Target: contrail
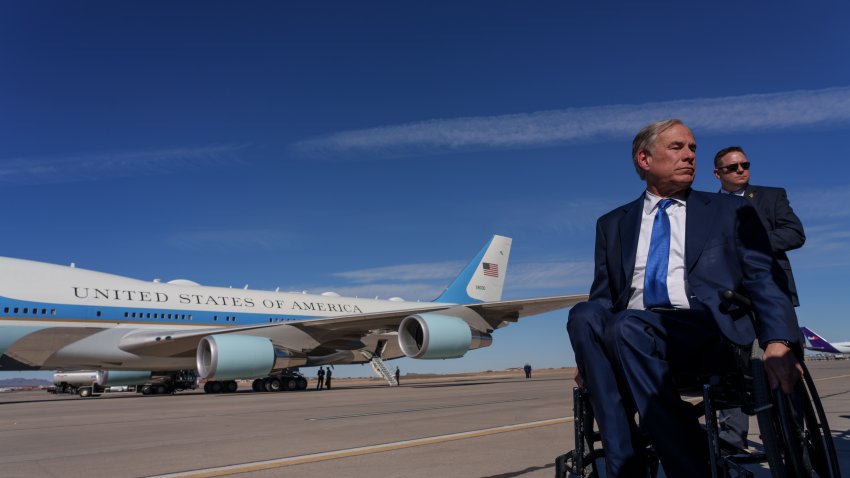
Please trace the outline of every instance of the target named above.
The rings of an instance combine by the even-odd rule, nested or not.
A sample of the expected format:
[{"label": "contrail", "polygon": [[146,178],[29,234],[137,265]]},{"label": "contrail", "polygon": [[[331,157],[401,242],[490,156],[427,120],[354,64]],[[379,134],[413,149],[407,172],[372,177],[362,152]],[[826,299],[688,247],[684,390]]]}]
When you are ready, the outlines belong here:
[{"label": "contrail", "polygon": [[8,158],[0,159],[0,183],[33,184],[64,183],[82,181],[94,181],[108,178],[141,175],[167,174],[195,167],[209,167],[241,162],[238,154],[251,146],[247,144],[226,144],[158,150],[74,155],[48,158],[28,157]]},{"label": "contrail", "polygon": [[674,117],[681,119],[698,132],[736,132],[788,128],[850,121],[850,86],[824,89],[710,98],[701,98],[652,103],[575,108],[496,116],[441,119],[340,132],[301,141],[292,145],[293,149],[303,154],[323,156],[350,153],[413,153],[465,149],[502,149],[546,146],[563,143],[592,141],[612,137],[631,136],[644,125],[655,120]]}]

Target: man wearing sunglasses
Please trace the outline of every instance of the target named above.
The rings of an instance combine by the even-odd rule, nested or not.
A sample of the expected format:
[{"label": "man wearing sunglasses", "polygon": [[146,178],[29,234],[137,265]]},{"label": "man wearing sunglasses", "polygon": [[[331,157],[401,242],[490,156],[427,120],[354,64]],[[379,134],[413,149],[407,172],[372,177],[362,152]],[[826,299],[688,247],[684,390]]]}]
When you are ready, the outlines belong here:
[{"label": "man wearing sunglasses", "polygon": [[757,211],[762,222],[768,232],[771,245],[775,258],[784,273],[783,277],[777,278],[780,286],[787,294],[795,307],[800,306],[789,260],[785,252],[800,248],[805,243],[805,234],[800,220],[791,207],[785,189],[781,188],[750,185],[750,164],[741,146],[732,146],[720,150],[715,156],[714,162],[715,168],[714,173],[721,183],[721,193],[735,194],[747,198]]},{"label": "man wearing sunglasses", "polygon": [[[805,234],[800,220],[793,211],[783,188],[756,186],[750,185],[750,164],[743,149],[739,146],[731,146],[718,151],[714,159],[714,174],[721,184],[721,193],[732,194],[745,197],[755,208],[768,234],[773,254],[779,268],[774,274],[776,282],[789,298],[795,307],[800,306],[790,263],[786,252],[801,247],[805,241]],[[746,448],[749,425],[749,417],[738,409],[721,411],[720,416],[721,438],[741,448]]]}]

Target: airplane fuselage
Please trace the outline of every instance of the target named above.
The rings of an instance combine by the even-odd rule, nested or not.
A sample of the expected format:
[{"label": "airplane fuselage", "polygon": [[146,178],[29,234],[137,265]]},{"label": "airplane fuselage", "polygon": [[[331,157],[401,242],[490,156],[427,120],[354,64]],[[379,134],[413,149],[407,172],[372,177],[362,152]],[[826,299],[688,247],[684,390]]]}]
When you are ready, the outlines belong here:
[{"label": "airplane fuselage", "polygon": [[140,372],[196,371],[200,378],[234,386],[238,378],[272,379],[296,367],[369,362],[383,376],[388,375],[382,361],[405,356],[419,360],[458,358],[473,350],[491,345],[491,332],[523,317],[567,307],[586,299],[586,295],[563,296],[505,301],[501,299],[512,239],[495,235],[434,302],[410,302],[395,298],[387,300],[341,297],[330,292],[318,295],[202,286],[190,281],[150,282],[94,271],[11,258],[0,258],[0,370],[38,369],[124,371],[133,376],[151,376]]},{"label": "airplane fuselage", "polygon": [[837,354],[850,354],[850,342],[830,343],[830,348],[815,347],[811,346],[807,347],[811,351],[821,352]]},{"label": "airplane fuselage", "polygon": [[[282,327],[288,322],[319,318],[365,314],[393,310],[416,310],[426,307],[426,303],[339,297],[331,294],[321,295],[238,289],[195,285],[187,280],[170,283],[150,282],[77,268],[9,258],[0,258],[0,325],[4,342],[16,344],[6,350],[0,369],[110,368],[117,369],[156,369],[194,368],[195,356],[163,357],[141,356],[122,350],[119,345],[124,337],[133,332],[161,330],[165,333],[201,327],[214,329],[265,324],[282,324],[276,335],[297,335],[301,332]],[[44,343],[50,344],[51,353],[45,352]],[[351,355],[353,362],[364,360]],[[28,335],[32,340],[17,340]]]}]

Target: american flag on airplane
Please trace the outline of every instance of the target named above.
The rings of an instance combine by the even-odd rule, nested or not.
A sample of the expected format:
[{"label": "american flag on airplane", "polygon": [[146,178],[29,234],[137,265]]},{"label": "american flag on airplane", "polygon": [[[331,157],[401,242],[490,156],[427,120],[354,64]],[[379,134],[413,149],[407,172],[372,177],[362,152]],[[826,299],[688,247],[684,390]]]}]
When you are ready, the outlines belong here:
[{"label": "american flag on airplane", "polygon": [[495,277],[499,277],[499,271],[498,264],[492,263],[488,263],[484,262],[482,265],[483,269],[483,273],[488,276]]}]

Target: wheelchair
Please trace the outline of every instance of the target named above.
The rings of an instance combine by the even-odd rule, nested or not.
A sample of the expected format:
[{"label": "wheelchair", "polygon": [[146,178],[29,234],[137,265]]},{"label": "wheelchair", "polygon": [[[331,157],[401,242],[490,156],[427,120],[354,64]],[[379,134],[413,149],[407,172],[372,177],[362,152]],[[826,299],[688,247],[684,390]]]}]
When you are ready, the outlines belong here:
[{"label": "wheelchair", "polygon": [[[729,345],[735,356],[736,369],[733,373],[696,377],[702,399],[693,405],[696,417],[703,417],[713,477],[753,478],[753,474],[745,465],[767,463],[773,478],[818,477],[839,478],[840,474],[837,456],[825,413],[811,377],[802,358],[802,349],[795,351],[804,372],[803,378],[798,381],[793,392],[787,395],[780,389],[771,392],[762,360],[763,351],[756,340],[750,348]],[[575,387],[573,393],[575,448],[555,460],[556,478],[576,477],[596,478],[604,467],[605,450],[601,448],[601,437],[594,427],[594,414],[585,388]],[[740,449],[720,438],[717,411],[740,407],[746,415],[757,417],[763,452]],[[657,478],[660,461],[648,439],[646,446],[646,478]],[[748,308],[749,300],[729,290],[721,295],[730,302]],[[694,389],[684,389],[685,393]]]}]

